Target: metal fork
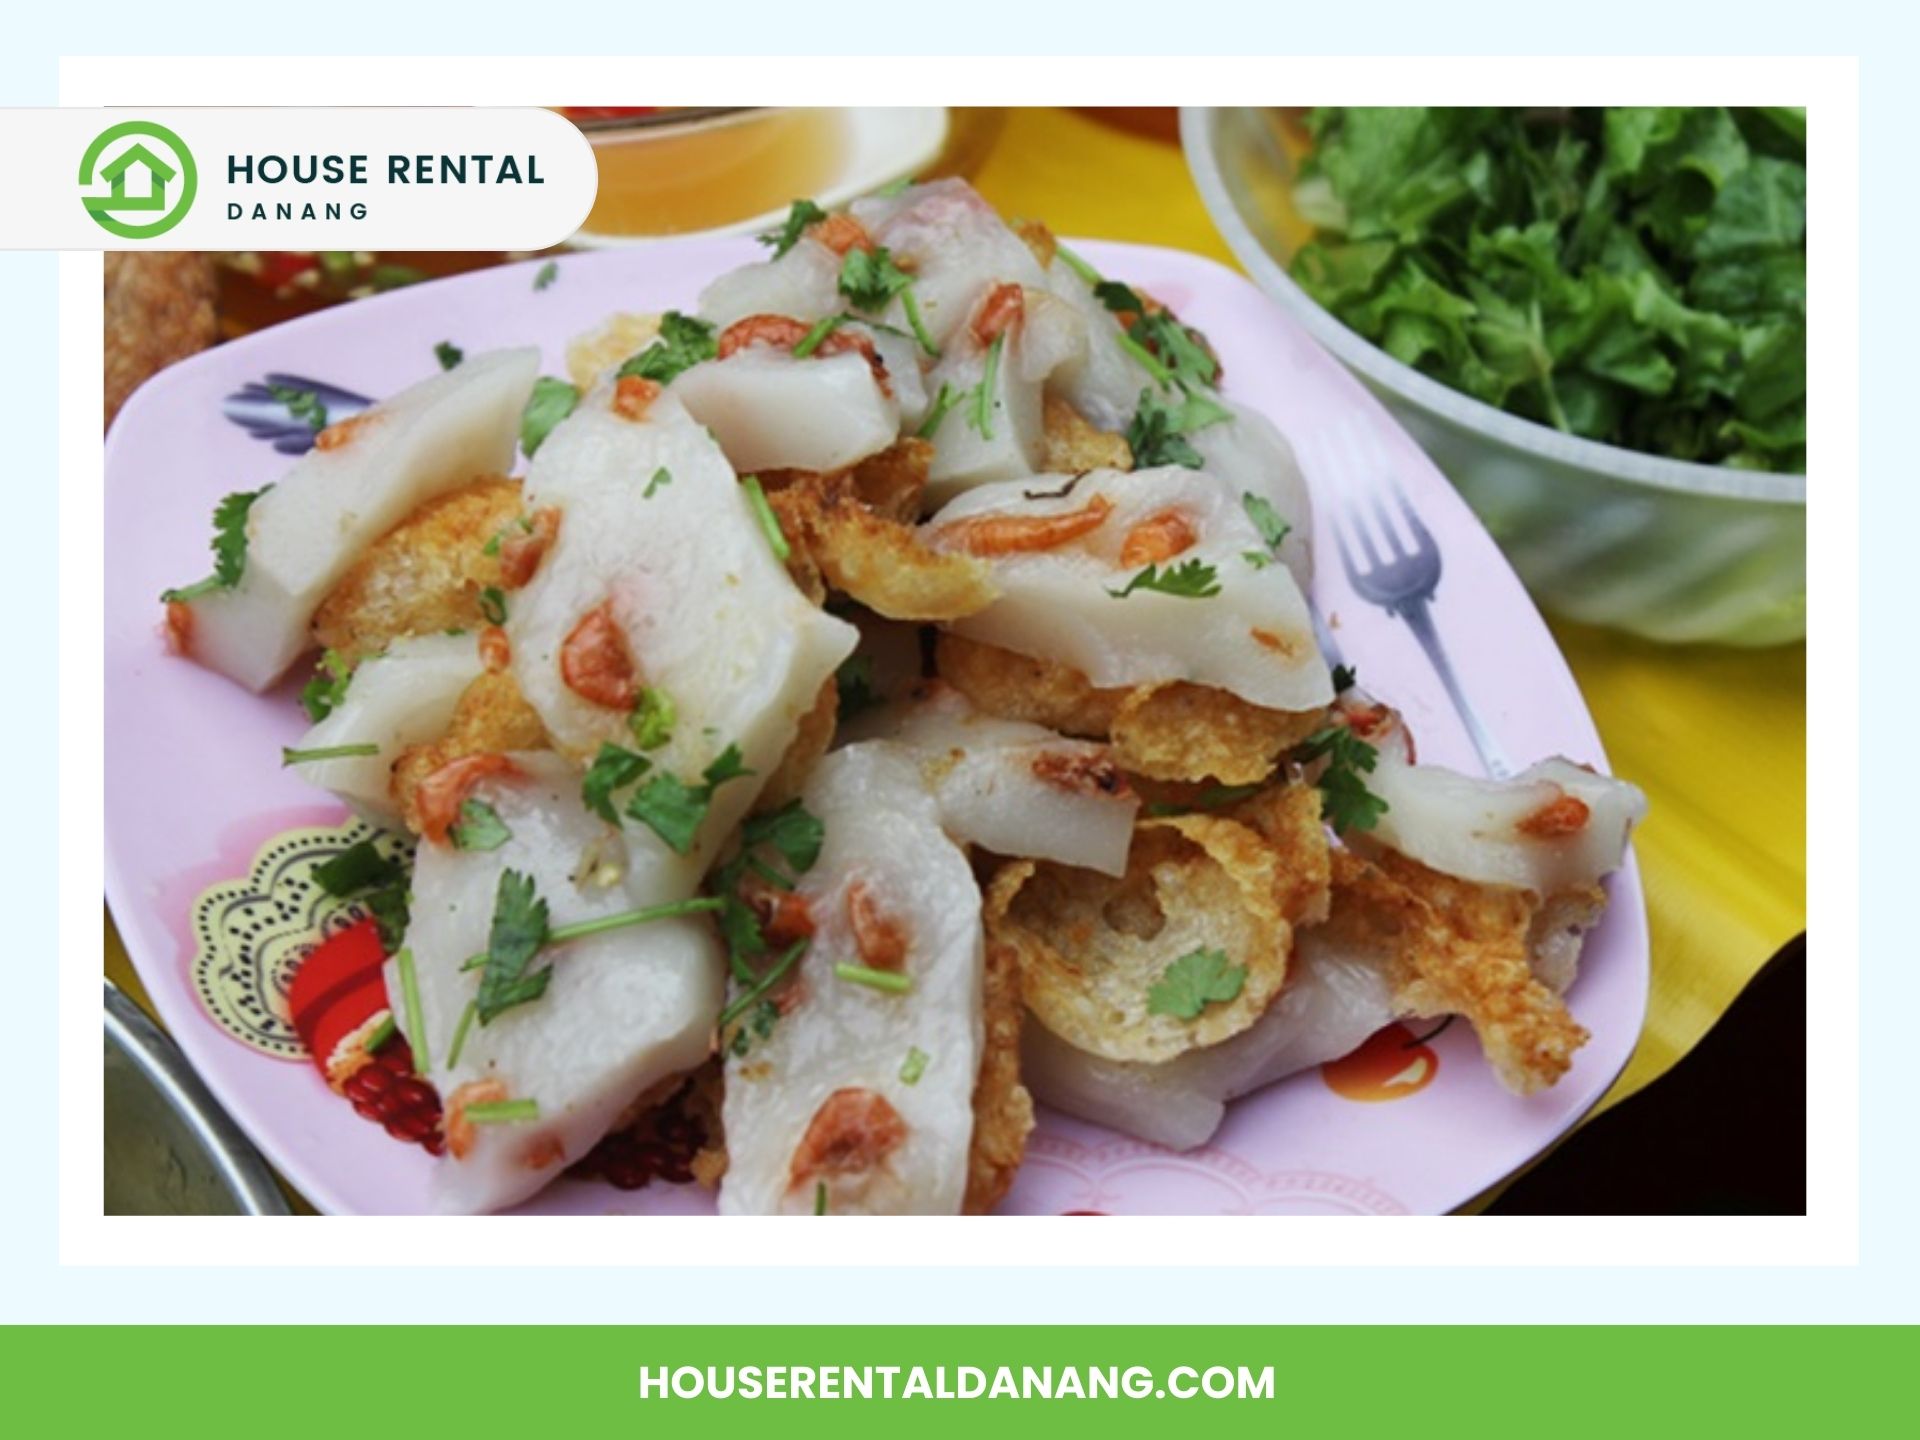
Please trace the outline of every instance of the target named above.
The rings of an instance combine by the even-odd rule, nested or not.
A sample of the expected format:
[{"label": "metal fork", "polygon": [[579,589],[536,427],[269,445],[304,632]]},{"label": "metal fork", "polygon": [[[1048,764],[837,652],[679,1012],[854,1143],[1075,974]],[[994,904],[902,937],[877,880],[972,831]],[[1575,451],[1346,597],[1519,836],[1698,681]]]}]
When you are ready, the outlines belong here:
[{"label": "metal fork", "polygon": [[1319,493],[1333,495],[1337,511],[1332,528],[1349,583],[1358,596],[1405,621],[1431,663],[1488,772],[1493,778],[1509,778],[1515,770],[1467,697],[1433,621],[1430,606],[1442,576],[1442,557],[1436,541],[1408,500],[1377,447],[1361,439],[1348,422],[1316,448],[1324,483]]}]

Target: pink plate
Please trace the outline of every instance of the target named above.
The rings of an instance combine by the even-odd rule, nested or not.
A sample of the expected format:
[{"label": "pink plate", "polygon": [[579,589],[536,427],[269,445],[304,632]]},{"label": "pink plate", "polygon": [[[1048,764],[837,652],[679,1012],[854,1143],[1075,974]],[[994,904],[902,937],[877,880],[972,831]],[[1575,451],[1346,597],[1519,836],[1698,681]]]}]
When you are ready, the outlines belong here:
[{"label": "pink plate", "polygon": [[[224,494],[274,481],[291,461],[276,450],[270,374],[363,396],[386,396],[432,371],[438,341],[469,351],[539,342],[550,373],[564,373],[565,343],[613,312],[689,308],[707,279],[759,253],[750,240],[705,239],[561,258],[556,281],[536,291],[534,262],[450,278],[339,307],[221,346],[162,372],[128,402],[106,440],[106,870],[108,899],[130,953],[167,1026],[227,1108],[281,1172],[322,1211],[407,1214],[424,1210],[430,1157],[362,1119],[325,1085],[285,1025],[284,976],[313,937],[314,889],[287,859],[348,819],[339,804],[278,766],[278,749],[303,733],[297,679],[261,698],[166,653],[157,594],[206,570],[210,511]],[[1437,1213],[1457,1207],[1546,1148],[1598,1100],[1631,1054],[1647,1005],[1648,945],[1641,885],[1630,856],[1569,1000],[1593,1036],[1559,1086],[1524,1099],[1499,1088],[1462,1023],[1422,1046],[1414,1036],[1375,1037],[1374,1102],[1347,1098],[1316,1070],[1237,1102],[1212,1144],[1176,1155],[1046,1112],[1004,1211],[1011,1213]],[[1147,289],[1209,335],[1225,363],[1227,392],[1267,412],[1293,440],[1326,513],[1325,441],[1359,442],[1399,481],[1441,546],[1446,569],[1432,612],[1467,693],[1506,752],[1523,763],[1555,753],[1605,769],[1600,741],[1567,666],[1513,571],[1440,473],[1359,384],[1251,284],[1218,265],[1177,251],[1089,242],[1082,251],[1103,270]],[[1434,672],[1404,624],[1352,595],[1329,544],[1320,554],[1314,599],[1370,689],[1404,710],[1427,759],[1476,772],[1476,755]],[[562,1180],[525,1208],[542,1213],[686,1213],[712,1209],[704,1191],[661,1184],[627,1193],[598,1182]]]}]

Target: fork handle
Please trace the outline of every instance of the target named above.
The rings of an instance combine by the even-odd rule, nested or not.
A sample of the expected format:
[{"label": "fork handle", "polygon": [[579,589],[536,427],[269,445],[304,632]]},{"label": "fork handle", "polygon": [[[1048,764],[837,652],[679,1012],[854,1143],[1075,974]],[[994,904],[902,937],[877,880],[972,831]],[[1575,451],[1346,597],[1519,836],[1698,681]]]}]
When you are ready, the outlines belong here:
[{"label": "fork handle", "polygon": [[1432,619],[1426,599],[1420,598],[1405,602],[1395,607],[1414,634],[1442,683],[1489,775],[1496,779],[1510,778],[1515,772],[1501,748],[1482,721],[1462,688]]}]

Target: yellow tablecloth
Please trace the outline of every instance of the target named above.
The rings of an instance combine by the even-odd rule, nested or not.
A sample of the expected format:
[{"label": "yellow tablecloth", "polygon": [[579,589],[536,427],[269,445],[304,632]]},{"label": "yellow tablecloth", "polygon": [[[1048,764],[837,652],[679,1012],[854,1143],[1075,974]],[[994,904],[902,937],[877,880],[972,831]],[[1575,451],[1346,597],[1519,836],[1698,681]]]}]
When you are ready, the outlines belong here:
[{"label": "yellow tablecloth", "polygon": [[[1601,1108],[1643,1087],[1692,1049],[1774,950],[1805,928],[1805,648],[1752,651],[1662,647],[1575,625],[1554,626],[1600,728],[1613,769],[1644,787],[1653,808],[1635,840],[1646,886],[1652,933],[1653,988],[1647,1026],[1634,1057]],[[1015,110],[975,183],[1005,213],[1044,219],[1057,232],[1165,245],[1236,263],[1207,216],[1178,147],[1127,133],[1071,111]]]},{"label": "yellow tablecloth", "polygon": [[[1665,648],[1564,623],[1555,628],[1603,735],[1613,767],[1647,790],[1653,810],[1637,837],[1652,927],[1653,988],[1647,1026],[1632,1061],[1600,1108],[1633,1093],[1663,1073],[1696,1044],[1770,955],[1805,927],[1805,660],[1803,647],[1754,652]],[[1006,214],[1043,218],[1060,232],[1174,246],[1235,263],[1207,216],[1177,147],[1117,130],[1071,111],[1015,110],[975,183]],[[109,918],[106,927],[106,973],[146,1003]]]}]

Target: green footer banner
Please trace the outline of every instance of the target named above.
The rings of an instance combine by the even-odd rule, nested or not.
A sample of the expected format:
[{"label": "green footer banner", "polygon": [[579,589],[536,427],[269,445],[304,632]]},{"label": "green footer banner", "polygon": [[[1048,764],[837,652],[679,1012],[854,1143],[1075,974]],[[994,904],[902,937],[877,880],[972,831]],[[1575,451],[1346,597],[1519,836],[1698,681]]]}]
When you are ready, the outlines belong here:
[{"label": "green footer banner", "polygon": [[17,1329],[6,1338],[10,1431],[18,1435],[200,1435],[469,1437],[580,1434],[583,1422],[620,1428],[597,1433],[859,1436],[1153,1435],[1284,1434],[1559,1436],[1837,1434],[1842,1424],[1879,1434],[1904,1405],[1917,1350],[1913,1332],[1883,1329],[1634,1328],[772,1327],[214,1327]]}]

